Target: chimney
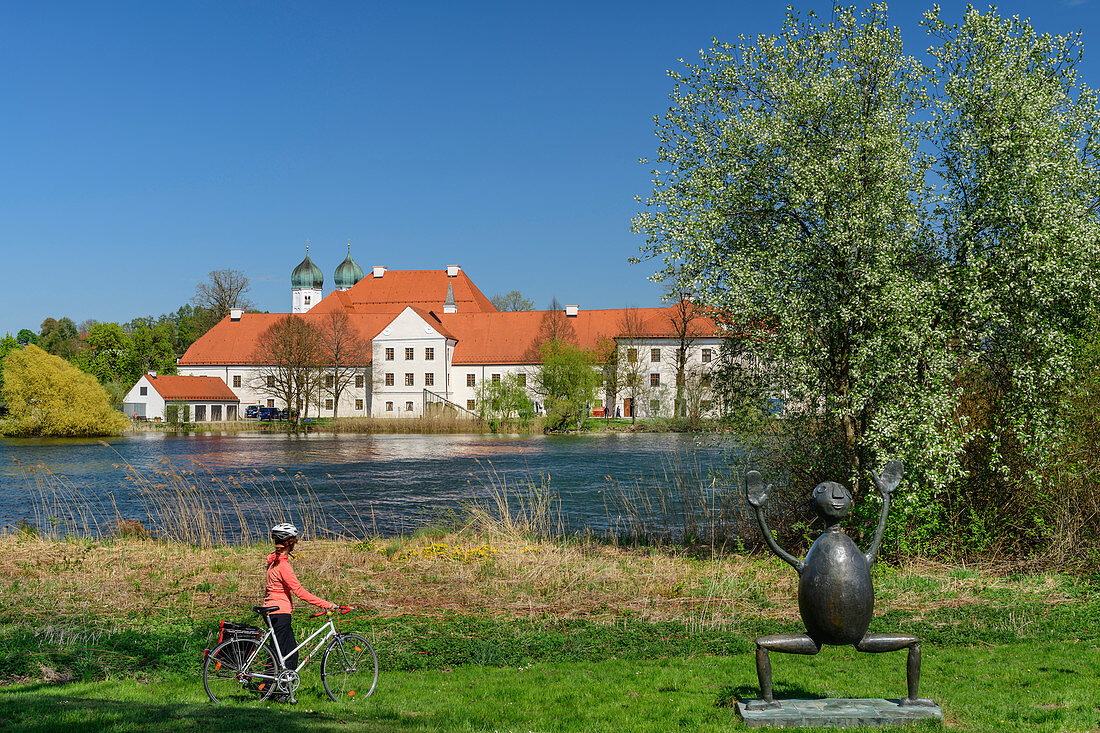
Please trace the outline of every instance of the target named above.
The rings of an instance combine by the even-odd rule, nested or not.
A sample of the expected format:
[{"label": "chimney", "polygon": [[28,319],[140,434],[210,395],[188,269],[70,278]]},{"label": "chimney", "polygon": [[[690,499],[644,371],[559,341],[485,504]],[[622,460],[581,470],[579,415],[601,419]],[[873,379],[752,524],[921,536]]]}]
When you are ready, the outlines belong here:
[{"label": "chimney", "polygon": [[151,370],[146,373],[150,377],[156,378],[157,377],[157,373],[155,370]]},{"label": "chimney", "polygon": [[565,312],[567,317],[577,317],[579,310],[579,305],[565,305]]},{"label": "chimney", "polygon": [[244,312],[243,309],[237,308],[231,308],[230,311],[230,317],[231,321],[240,321]]},{"label": "chimney", "polygon": [[457,275],[460,270],[460,266],[456,265],[447,265],[447,277],[452,278],[457,277]]},{"label": "chimney", "polygon": [[379,266],[377,265],[373,267],[373,278],[382,278],[386,270],[385,266]]}]

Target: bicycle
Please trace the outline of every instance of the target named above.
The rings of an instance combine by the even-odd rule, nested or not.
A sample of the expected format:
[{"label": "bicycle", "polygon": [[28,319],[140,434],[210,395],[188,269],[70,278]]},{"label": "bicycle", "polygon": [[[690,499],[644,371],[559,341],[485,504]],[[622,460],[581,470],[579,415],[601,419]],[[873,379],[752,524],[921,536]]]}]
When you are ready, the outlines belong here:
[{"label": "bicycle", "polygon": [[[299,673],[327,642],[321,662],[321,678],[325,691],[333,701],[352,701],[370,696],[378,683],[378,661],[374,648],[362,635],[352,632],[340,633],[333,619],[331,609],[322,610],[311,617],[329,616],[328,621],[293,649],[285,654],[280,650],[269,615],[278,609],[274,607],[253,607],[254,611],[266,621],[267,631],[258,639],[226,639],[207,655],[203,669],[204,688],[213,702],[252,702],[258,699],[265,701],[280,695],[292,704],[297,702],[295,694],[301,682]],[[322,634],[320,641],[295,669],[286,668],[286,658],[300,651]]]}]

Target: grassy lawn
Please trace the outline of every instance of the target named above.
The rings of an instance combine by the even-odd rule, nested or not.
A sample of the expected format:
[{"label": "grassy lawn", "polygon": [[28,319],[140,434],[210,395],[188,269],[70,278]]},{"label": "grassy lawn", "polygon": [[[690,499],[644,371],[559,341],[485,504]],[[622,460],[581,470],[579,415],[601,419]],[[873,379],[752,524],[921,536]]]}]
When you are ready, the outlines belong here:
[{"label": "grassy lawn", "polygon": [[[316,665],[307,670],[298,705],[269,704],[233,709],[207,703],[200,679],[201,656],[219,619],[246,621],[258,597],[264,547],[196,547],[133,539],[50,541],[27,534],[0,536],[0,540],[0,729],[37,731],[203,729],[326,730],[723,730],[740,727],[732,702],[757,695],[751,638],[760,634],[800,631],[793,572],[774,557],[733,555],[719,558],[665,550],[628,549],[592,542],[542,542],[487,530],[430,531],[378,542],[307,542],[294,566],[307,587],[321,595],[363,609],[343,624],[368,636],[378,649],[382,671],[377,693],[361,707],[345,708],[324,698]],[[947,726],[962,730],[1100,731],[1100,578],[1046,570],[911,563],[900,568],[881,563],[875,569],[877,604],[871,631],[907,631],[925,638],[922,692],[943,705]],[[866,655],[847,648],[827,648],[817,657],[772,655],[777,697],[899,697],[904,689],[905,653]],[[304,608],[295,623],[299,631],[314,627]]]},{"label": "grassy lawn", "polygon": [[[307,674],[296,706],[270,702],[252,707],[220,707],[207,702],[197,675],[164,675],[142,681],[116,680],[49,685],[39,683],[0,688],[0,720],[22,731],[118,730],[186,730],[201,729],[307,731],[377,730],[382,731],[551,731],[614,730],[618,731],[729,730],[741,727],[730,701],[756,694],[751,653],[730,657],[676,657],[664,659],[561,663],[546,662],[514,667],[459,666],[435,670],[382,673],[377,693],[356,707],[338,705],[325,698],[315,671]],[[947,727],[977,731],[1094,731],[1100,718],[1100,649],[1095,644],[1052,643],[933,648],[925,657],[925,692],[943,705]],[[816,658],[775,657],[777,697],[876,696],[896,697],[904,687],[904,654],[860,655],[849,649],[828,649]]]}]

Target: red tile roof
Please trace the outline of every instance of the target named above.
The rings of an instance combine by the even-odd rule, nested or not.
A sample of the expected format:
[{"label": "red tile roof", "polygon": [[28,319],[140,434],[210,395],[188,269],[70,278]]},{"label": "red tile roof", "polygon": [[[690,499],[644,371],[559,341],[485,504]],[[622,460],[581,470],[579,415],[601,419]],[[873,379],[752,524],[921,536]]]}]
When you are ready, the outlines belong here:
[{"label": "red tile roof", "polygon": [[[606,340],[626,336],[650,338],[674,338],[677,334],[672,317],[674,307],[600,310],[580,310],[576,317],[567,317],[561,312],[539,311],[503,312],[480,314],[446,314],[441,316],[443,323],[455,336],[458,342],[453,357],[453,364],[519,364],[538,363],[538,346],[551,328],[546,321],[558,319],[573,341],[582,348],[598,350]],[[689,323],[692,337],[721,336],[720,328],[709,318],[697,316]]]},{"label": "red tile roof", "polygon": [[[255,357],[256,345],[262,333],[279,319],[285,318],[288,314],[261,314],[245,313],[238,322],[225,317],[203,336],[191,345],[179,361],[179,366],[228,365],[250,365],[258,363]],[[361,339],[368,343],[392,321],[396,314],[380,313],[351,315],[351,323],[356,329]],[[299,316],[320,325],[327,313],[315,313],[315,309]]]},{"label": "red tile roof", "polygon": [[[371,341],[408,306],[442,335],[456,342],[453,364],[538,364],[537,345],[546,337],[548,321],[555,320],[573,336],[569,339],[587,349],[597,349],[605,340],[617,337],[676,338],[675,322],[677,306],[632,309],[580,310],[576,317],[568,317],[562,312],[539,311],[497,312],[462,272],[455,278],[447,278],[445,271],[392,271],[377,279],[369,275],[349,291],[332,293],[301,317],[320,323],[327,313],[345,307],[362,340]],[[255,364],[254,347],[262,331],[287,314],[245,314],[238,322],[225,318],[189,348],[180,361],[180,366]],[[690,323],[691,336],[722,336],[726,332],[710,318],[700,314]],[[442,307],[448,281],[454,284],[459,313],[444,315]],[[482,299],[485,309],[474,309]]]},{"label": "red tile roof", "polygon": [[239,402],[238,396],[219,378],[206,376],[146,375],[146,378],[157,393],[166,400],[186,400],[223,401]]},{"label": "red tile roof", "polygon": [[386,271],[381,278],[374,278],[372,271],[368,270],[366,276],[358,283],[347,291],[335,291],[321,300],[309,312],[326,312],[342,308],[350,314],[359,313],[399,313],[407,306],[414,306],[442,313],[449,285],[453,287],[454,297],[458,312],[494,312],[498,310],[461,269],[455,277],[448,277],[446,270],[422,270]]}]

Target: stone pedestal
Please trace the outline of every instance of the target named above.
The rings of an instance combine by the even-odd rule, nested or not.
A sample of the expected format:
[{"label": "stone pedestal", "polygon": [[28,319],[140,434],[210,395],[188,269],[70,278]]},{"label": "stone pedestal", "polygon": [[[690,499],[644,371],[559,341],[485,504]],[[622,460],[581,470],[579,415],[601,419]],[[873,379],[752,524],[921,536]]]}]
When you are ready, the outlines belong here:
[{"label": "stone pedestal", "polygon": [[942,709],[938,706],[899,706],[899,700],[875,699],[827,699],[803,700],[791,699],[777,700],[780,706],[757,710],[746,710],[746,701],[738,702],[736,708],[747,727],[796,727],[800,726],[839,727],[896,725],[927,719],[942,720]]}]

